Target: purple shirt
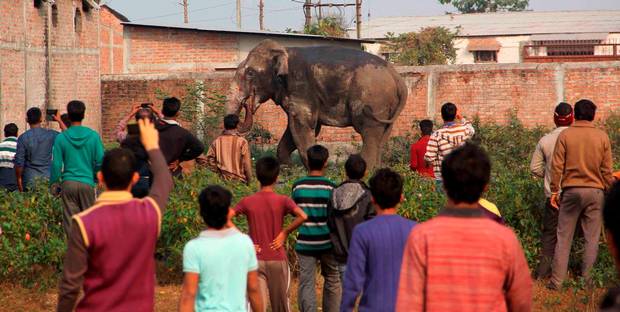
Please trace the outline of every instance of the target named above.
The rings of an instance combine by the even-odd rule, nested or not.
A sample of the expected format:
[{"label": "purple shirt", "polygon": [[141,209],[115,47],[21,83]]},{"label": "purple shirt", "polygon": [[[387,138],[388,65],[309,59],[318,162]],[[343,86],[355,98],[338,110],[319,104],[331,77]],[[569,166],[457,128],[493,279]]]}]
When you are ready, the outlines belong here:
[{"label": "purple shirt", "polygon": [[349,249],[349,255],[345,275],[343,289],[343,298],[340,311],[353,311],[357,296],[363,293],[359,306],[359,311],[394,311],[404,248],[406,244],[409,234],[416,223],[397,215],[380,215],[368,221],[357,225],[354,229]]}]

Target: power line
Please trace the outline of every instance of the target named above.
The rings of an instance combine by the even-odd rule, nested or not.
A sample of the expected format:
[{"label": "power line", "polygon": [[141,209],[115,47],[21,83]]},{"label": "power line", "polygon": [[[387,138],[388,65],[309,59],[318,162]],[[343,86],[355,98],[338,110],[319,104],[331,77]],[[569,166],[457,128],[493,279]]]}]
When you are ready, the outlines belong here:
[{"label": "power line", "polygon": [[[172,13],[156,16],[141,18],[131,20],[133,21],[138,21],[154,19],[173,16],[180,15],[184,14],[184,12],[175,12],[177,13]],[[233,3],[228,2],[230,3],[224,3],[208,7],[199,8],[199,9],[190,10],[187,12],[191,13],[203,11],[210,9],[222,7],[232,5]]]}]

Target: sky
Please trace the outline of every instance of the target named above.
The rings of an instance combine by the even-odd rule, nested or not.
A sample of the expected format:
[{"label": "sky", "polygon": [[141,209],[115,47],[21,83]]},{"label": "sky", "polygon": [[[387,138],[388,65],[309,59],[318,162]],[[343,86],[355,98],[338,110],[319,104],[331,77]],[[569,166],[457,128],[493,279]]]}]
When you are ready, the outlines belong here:
[{"label": "sky", "polygon": [[[135,22],[166,24],[171,25],[183,23],[183,7],[179,4],[182,0],[102,0],[106,3]],[[374,17],[393,16],[421,16],[440,15],[449,12],[458,12],[452,6],[442,5],[436,0],[362,0],[363,22]],[[236,29],[236,0],[189,0],[190,24],[206,28],[229,29]],[[303,0],[265,0],[265,28],[274,31],[282,31],[288,28],[296,30],[303,28],[304,18],[302,7]],[[583,10],[620,10],[620,0],[530,0],[529,10],[540,11]],[[242,30],[258,30],[258,0],[241,0]],[[343,12],[335,8],[325,9],[323,14],[343,15],[346,22],[353,28],[354,7],[349,7]],[[334,3],[355,3],[355,0],[331,0]],[[330,0],[322,0],[325,4]]]}]

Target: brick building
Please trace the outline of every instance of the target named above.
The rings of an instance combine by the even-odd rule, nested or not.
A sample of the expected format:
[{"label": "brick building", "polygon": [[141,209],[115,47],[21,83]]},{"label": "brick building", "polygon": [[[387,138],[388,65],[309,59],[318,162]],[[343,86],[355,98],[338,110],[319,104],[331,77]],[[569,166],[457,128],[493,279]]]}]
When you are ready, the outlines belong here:
[{"label": "brick building", "polygon": [[64,112],[67,101],[75,99],[83,100],[87,105],[86,125],[99,130],[100,124],[99,18],[98,5],[92,0],[58,0],[54,1],[32,0],[0,0],[0,125],[12,122],[16,123],[22,132],[26,129],[25,113],[28,108],[36,106],[42,109],[59,109]]}]

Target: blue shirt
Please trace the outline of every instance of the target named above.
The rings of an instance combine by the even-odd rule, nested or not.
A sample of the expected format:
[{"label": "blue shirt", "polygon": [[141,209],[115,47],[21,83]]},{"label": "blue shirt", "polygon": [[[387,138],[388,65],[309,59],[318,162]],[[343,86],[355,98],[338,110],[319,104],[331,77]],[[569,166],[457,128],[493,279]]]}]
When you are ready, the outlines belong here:
[{"label": "blue shirt", "polygon": [[183,272],[199,274],[199,282],[195,305],[195,311],[247,311],[246,299],[247,281],[247,273],[258,269],[258,265],[254,245],[249,237],[234,228],[218,231],[204,231],[196,238],[186,244],[183,254]]},{"label": "blue shirt", "polygon": [[350,244],[348,260],[344,280],[341,311],[353,311],[357,296],[361,293],[363,294],[359,305],[359,311],[394,311],[402,261],[403,253],[409,234],[416,223],[397,215],[379,215],[368,221],[360,224],[354,228]]},{"label": "blue shirt", "polygon": [[52,159],[52,150],[56,137],[59,133],[53,130],[44,128],[32,128],[24,133],[18,138],[16,155],[15,156],[15,166],[23,168],[23,180],[24,184],[30,184],[37,177],[41,177],[49,179],[50,175]]}]

